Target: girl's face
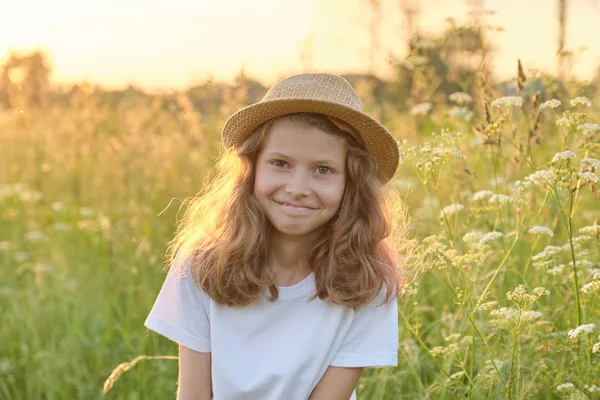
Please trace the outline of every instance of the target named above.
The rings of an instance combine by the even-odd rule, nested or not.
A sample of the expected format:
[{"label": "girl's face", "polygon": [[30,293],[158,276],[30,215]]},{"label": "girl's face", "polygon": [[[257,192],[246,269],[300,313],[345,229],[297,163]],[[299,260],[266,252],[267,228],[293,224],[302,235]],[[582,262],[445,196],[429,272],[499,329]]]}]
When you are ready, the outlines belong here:
[{"label": "girl's face", "polygon": [[327,222],[336,214],[341,202],[345,186],[347,147],[343,138],[326,133],[305,123],[283,119],[275,122],[272,126],[269,135],[257,160],[254,193],[265,214],[280,235],[293,239],[308,240],[316,239]]}]

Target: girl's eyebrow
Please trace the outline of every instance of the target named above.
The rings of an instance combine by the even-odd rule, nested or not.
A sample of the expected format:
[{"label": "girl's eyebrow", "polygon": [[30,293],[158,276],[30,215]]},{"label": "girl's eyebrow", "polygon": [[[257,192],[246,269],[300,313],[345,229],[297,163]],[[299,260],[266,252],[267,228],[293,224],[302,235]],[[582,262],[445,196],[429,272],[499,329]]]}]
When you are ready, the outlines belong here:
[{"label": "girl's eyebrow", "polygon": [[[323,159],[319,160],[316,160],[312,161],[312,164],[320,164],[339,165],[337,166],[344,164],[339,161],[340,160],[330,159]],[[290,156],[280,152],[275,151],[271,152],[268,152],[265,154],[271,157],[277,157],[286,159],[290,159],[294,158]]]}]

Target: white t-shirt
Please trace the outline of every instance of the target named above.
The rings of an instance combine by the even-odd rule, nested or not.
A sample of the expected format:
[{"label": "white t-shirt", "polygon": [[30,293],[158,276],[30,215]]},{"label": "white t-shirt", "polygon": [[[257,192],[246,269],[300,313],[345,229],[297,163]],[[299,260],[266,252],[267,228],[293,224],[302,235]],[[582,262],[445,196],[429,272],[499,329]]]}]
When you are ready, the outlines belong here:
[{"label": "white t-shirt", "polygon": [[[315,280],[313,272],[302,281],[292,286],[279,287],[279,298],[274,302],[269,302],[265,296],[244,307],[230,307],[217,304],[193,282],[188,263],[184,266],[185,274],[178,278],[173,269],[169,272],[145,324],[148,328],[192,350],[212,353],[212,387],[214,400],[306,400],[329,366],[346,367],[397,366],[398,332],[397,302],[393,300],[381,306],[383,293],[371,303],[356,310],[317,299],[308,301],[315,293]],[[354,392],[350,400],[357,399]]]}]

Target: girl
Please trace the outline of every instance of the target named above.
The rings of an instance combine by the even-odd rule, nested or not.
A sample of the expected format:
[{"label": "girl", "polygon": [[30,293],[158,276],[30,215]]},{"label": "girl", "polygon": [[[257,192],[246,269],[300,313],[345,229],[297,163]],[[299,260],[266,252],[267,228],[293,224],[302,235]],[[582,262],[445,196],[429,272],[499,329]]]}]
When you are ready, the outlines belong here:
[{"label": "girl", "polygon": [[391,238],[391,223],[380,188],[394,176],[398,163],[398,143],[382,125],[361,111],[363,104],[349,83],[340,76],[328,74],[304,74],[286,78],[272,87],[261,101],[238,111],[227,120],[223,130],[223,140],[227,150],[217,164],[217,176],[198,197],[191,200],[168,252],[171,268],[145,325],[179,344],[179,366],[178,399],[251,400],[341,400],[356,399],[354,389],[364,367],[397,366],[398,327],[396,294],[398,289],[397,258],[386,238]]}]

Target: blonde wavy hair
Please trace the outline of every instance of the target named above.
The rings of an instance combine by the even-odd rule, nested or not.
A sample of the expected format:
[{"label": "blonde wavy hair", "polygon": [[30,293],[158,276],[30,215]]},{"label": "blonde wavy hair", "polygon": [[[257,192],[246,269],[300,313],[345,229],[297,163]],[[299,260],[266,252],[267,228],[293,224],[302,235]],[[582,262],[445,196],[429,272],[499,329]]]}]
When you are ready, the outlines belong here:
[{"label": "blonde wavy hair", "polygon": [[391,234],[393,226],[376,172],[376,161],[356,140],[333,124],[326,116],[312,113],[299,113],[285,115],[269,121],[256,129],[237,150],[225,150],[216,165],[216,175],[199,194],[182,203],[185,210],[176,235],[169,244],[167,252],[167,264],[180,267],[187,261],[195,281],[215,302],[229,306],[243,306],[249,304],[268,288],[270,302],[279,298],[275,272],[267,263],[272,227],[254,195],[255,164],[275,120],[286,119],[302,122],[328,133],[345,138],[348,150],[346,165],[346,185],[339,211],[328,223],[328,227],[313,247],[308,263],[315,275],[316,297],[344,306],[357,308],[373,300],[379,294],[385,291],[385,302],[395,297],[400,281],[400,259],[393,241],[401,239],[405,226],[406,214],[400,201],[395,201],[396,235]]}]

